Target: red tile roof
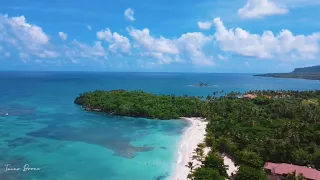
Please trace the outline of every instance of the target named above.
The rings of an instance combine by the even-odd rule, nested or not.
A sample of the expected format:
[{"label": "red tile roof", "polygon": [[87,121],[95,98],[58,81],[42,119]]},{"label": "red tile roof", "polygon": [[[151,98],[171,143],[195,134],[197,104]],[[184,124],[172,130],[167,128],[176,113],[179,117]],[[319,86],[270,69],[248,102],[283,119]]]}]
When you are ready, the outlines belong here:
[{"label": "red tile roof", "polygon": [[271,170],[271,172],[278,175],[293,173],[295,170],[296,174],[301,174],[308,179],[315,180],[320,180],[320,171],[316,170],[317,169],[308,168],[306,167],[289,164],[282,163],[280,164],[275,163],[267,162],[264,167],[266,169]]}]

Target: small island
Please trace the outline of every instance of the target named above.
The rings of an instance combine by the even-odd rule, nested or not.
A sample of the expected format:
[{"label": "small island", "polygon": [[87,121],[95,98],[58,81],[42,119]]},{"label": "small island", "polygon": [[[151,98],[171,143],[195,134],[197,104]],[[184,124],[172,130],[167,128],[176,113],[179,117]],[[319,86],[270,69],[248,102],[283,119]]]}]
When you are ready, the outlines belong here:
[{"label": "small island", "polygon": [[103,112],[114,115],[136,117],[148,118],[153,119],[161,119],[165,120],[172,119],[177,119],[180,117],[202,117],[202,108],[204,103],[201,99],[201,97],[182,96],[166,95],[156,95],[147,93],[140,90],[136,91],[117,90],[107,91],[98,90],[98,91],[84,93],[75,99],[74,103],[82,106],[85,110],[90,111]]},{"label": "small island", "polygon": [[198,85],[198,86],[203,87],[204,86],[208,86],[208,84],[206,83],[200,82]]},{"label": "small island", "polygon": [[301,79],[316,80],[320,80],[320,65],[316,66],[306,67],[301,68],[297,68],[293,71],[289,73],[275,73],[259,74],[253,76],[256,76],[272,77],[277,78],[294,78]]},{"label": "small island", "polygon": [[209,83],[199,82],[201,83],[193,84],[194,85],[190,85],[188,86],[197,87],[211,87],[212,85],[207,84]]}]

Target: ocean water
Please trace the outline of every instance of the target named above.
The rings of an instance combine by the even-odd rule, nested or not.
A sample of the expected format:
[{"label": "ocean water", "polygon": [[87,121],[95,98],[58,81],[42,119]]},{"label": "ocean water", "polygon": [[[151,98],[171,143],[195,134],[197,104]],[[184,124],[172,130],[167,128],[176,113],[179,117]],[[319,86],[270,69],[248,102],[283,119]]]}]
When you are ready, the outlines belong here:
[{"label": "ocean water", "polygon": [[[278,79],[262,77],[255,77],[250,74],[194,74],[172,73],[139,73],[65,72],[0,72],[0,180],[127,180],[131,179],[142,180],[157,180],[166,179],[171,173],[177,158],[177,151],[178,143],[184,130],[188,125],[185,121],[177,120],[162,121],[136,118],[111,116],[99,113],[86,112],[72,102],[82,92],[100,89],[108,90],[115,89],[123,89],[132,90],[141,89],[150,93],[165,94],[205,96],[215,91],[245,91],[255,89],[283,89],[304,90],[320,88],[320,81],[316,81],[293,79]],[[26,163],[32,168],[41,168],[41,171],[23,171],[23,167]],[[5,171],[7,163],[12,168],[21,168],[21,171]],[[192,86],[200,82],[209,83],[209,87],[200,87]]]}]

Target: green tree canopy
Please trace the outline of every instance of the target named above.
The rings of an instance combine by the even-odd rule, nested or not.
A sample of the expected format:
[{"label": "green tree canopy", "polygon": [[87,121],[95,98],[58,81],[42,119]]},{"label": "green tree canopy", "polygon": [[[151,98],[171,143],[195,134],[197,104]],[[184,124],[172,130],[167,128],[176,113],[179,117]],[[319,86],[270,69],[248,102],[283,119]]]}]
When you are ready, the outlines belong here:
[{"label": "green tree canopy", "polygon": [[139,117],[143,117],[155,119],[177,119],[180,117],[199,117],[203,116],[203,110],[204,102],[198,97],[185,96],[163,95],[157,95],[151,94],[141,91],[129,91],[121,90],[103,91],[99,90],[101,91],[87,92],[82,94],[74,100],[75,103],[83,106],[87,110],[93,110],[100,111],[116,115],[124,116]]},{"label": "green tree canopy", "polygon": [[252,167],[247,166],[243,165],[245,166],[240,166],[240,167],[235,177],[235,180],[267,180],[267,177],[265,172],[261,169],[257,169]]},{"label": "green tree canopy", "polygon": [[263,167],[264,163],[262,159],[257,153],[245,150],[241,151],[240,150],[237,154],[237,163],[240,165],[246,165],[252,167],[259,168]]},{"label": "green tree canopy", "polygon": [[211,153],[213,152],[209,153],[203,162],[203,165],[208,168],[211,168],[217,170],[220,174],[221,175],[225,177],[227,177],[228,176],[226,172],[227,168],[224,164],[223,159],[216,153]]},{"label": "green tree canopy", "polygon": [[192,177],[193,177],[194,180],[225,180],[225,177],[222,176],[218,173],[220,172],[211,168],[205,167],[203,168],[199,168],[195,169],[195,170]]}]

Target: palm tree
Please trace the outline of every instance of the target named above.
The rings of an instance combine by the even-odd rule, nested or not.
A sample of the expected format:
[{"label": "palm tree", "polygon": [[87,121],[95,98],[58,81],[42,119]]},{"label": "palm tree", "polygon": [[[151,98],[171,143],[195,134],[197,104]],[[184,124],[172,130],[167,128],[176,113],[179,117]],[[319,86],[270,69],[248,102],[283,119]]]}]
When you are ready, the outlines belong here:
[{"label": "palm tree", "polygon": [[296,174],[296,171],[293,172],[288,174],[281,180],[306,180],[306,178],[301,174]]},{"label": "palm tree", "polygon": [[189,173],[187,177],[187,179],[189,179],[193,180],[193,174],[191,173]]},{"label": "palm tree", "polygon": [[195,166],[195,164],[194,166],[192,161],[189,161],[187,165],[184,165],[189,168],[191,173],[192,173],[193,169]]},{"label": "palm tree", "polygon": [[199,150],[199,155],[198,160],[201,161],[204,159],[204,151],[202,149],[200,152]]},{"label": "palm tree", "polygon": [[204,150],[202,148],[198,147],[197,147],[194,152],[196,155],[197,156],[195,156],[198,161],[201,161],[204,155]]}]

